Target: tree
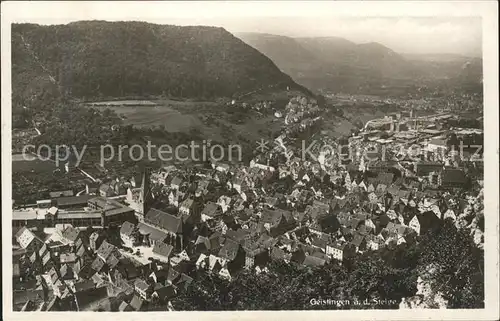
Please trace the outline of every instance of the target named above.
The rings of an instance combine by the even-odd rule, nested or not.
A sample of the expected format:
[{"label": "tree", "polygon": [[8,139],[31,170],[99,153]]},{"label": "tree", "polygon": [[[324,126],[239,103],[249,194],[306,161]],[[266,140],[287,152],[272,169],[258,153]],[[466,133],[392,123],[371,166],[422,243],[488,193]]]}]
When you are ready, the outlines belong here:
[{"label": "tree", "polygon": [[[447,220],[441,229],[432,234],[423,245],[422,252],[418,268],[419,273],[427,276],[434,292],[440,291],[448,302],[450,308],[479,308],[484,307],[484,276],[482,271],[484,271],[484,252],[475,246],[472,238],[466,229],[457,230],[451,221]],[[428,272],[430,269],[432,273]]]}]

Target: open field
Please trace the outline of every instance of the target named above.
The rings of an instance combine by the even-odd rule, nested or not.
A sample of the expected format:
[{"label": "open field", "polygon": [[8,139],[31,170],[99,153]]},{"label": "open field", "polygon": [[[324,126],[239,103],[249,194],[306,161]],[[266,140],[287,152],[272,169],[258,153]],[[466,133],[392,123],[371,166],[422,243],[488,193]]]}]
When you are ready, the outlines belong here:
[{"label": "open field", "polygon": [[234,107],[214,102],[164,99],[162,100],[123,100],[88,103],[83,104],[100,110],[111,109],[121,117],[124,125],[132,125],[136,127],[147,128],[162,126],[169,132],[188,132],[193,129],[199,131],[204,138],[218,141],[225,140],[231,141],[239,137],[244,137],[249,140],[257,140],[263,137],[269,136],[271,132],[279,130],[280,122],[271,115],[265,115],[251,110],[245,111],[238,110]]},{"label": "open field", "polygon": [[[56,166],[54,162],[50,160],[44,161],[39,159],[31,160],[24,160],[22,154],[12,154],[12,173],[29,172],[38,172],[36,173],[45,172],[51,172],[55,170]],[[61,169],[64,166],[60,166]],[[30,157],[35,157],[34,155]]]},{"label": "open field", "polygon": [[166,129],[171,132],[176,132],[183,131],[199,124],[196,118],[188,115],[184,115],[177,111],[167,106],[116,106],[110,107],[106,106],[104,107],[97,107],[97,109],[104,109],[108,108],[116,112],[122,118],[125,125],[130,125],[142,127],[165,126]]},{"label": "open field", "polygon": [[202,125],[195,115],[191,115],[178,111],[186,108],[199,106],[197,105],[211,104],[206,102],[196,102],[168,100],[149,101],[143,100],[120,100],[116,101],[109,101],[88,103],[84,104],[101,110],[110,109],[116,112],[122,118],[125,125],[131,125],[139,127],[144,127],[165,126],[166,131],[175,132],[182,132],[194,127],[198,127]]}]

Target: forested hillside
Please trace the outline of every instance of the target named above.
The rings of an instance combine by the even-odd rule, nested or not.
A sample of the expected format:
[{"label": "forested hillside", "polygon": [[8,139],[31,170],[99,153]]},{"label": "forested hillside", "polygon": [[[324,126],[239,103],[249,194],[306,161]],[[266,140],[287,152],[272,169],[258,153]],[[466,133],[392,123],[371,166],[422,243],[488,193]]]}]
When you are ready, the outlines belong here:
[{"label": "forested hillside", "polygon": [[280,71],[271,60],[222,28],[208,27],[184,27],[136,22],[83,21],[62,25],[43,26],[32,24],[12,24],[12,77],[14,107],[29,103],[37,96],[56,90],[65,96],[86,100],[131,96],[163,96],[183,98],[198,98],[229,97],[272,85],[288,86],[298,88],[291,78]]}]

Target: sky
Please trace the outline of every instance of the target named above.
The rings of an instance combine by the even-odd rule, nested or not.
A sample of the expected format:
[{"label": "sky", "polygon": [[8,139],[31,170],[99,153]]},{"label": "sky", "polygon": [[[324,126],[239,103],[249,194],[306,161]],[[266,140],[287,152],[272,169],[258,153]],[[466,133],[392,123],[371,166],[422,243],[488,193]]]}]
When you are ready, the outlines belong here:
[{"label": "sky", "polygon": [[435,53],[445,53],[460,54],[470,56],[481,56],[482,36],[481,18],[460,17],[450,18],[431,17],[427,18],[420,17],[416,18],[379,17],[375,18],[354,18],[322,17],[318,18],[302,17],[263,17],[261,18],[243,18],[233,19],[229,18],[205,19],[172,19],[169,23],[182,25],[199,24],[221,26],[231,32],[252,32],[267,33],[295,37],[326,37],[331,36],[344,38],[357,43],[378,42],[400,53],[416,53],[420,54]]},{"label": "sky", "polygon": [[230,32],[260,32],[295,37],[342,37],[357,43],[378,42],[400,53],[446,53],[478,56],[482,56],[482,20],[479,2],[471,3],[449,2],[445,3],[421,2],[379,2],[373,1],[353,2],[349,1],[295,2],[278,1],[274,2],[258,2],[246,1],[228,2],[224,1],[208,2],[164,2],[160,3],[136,2],[95,2],[87,3],[83,2],[45,2],[36,9],[37,2],[28,2],[26,9],[21,8],[16,11],[16,22],[30,22],[44,24],[56,24],[82,20],[101,20],[116,21],[137,20],[163,24],[186,25],[203,25],[223,27]]}]

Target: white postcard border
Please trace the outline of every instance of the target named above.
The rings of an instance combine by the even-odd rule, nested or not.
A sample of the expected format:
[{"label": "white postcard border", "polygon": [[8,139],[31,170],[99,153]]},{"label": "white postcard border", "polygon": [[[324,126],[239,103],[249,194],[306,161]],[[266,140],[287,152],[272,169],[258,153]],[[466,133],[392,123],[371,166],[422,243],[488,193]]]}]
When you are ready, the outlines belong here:
[{"label": "white postcard border", "polygon": [[[499,219],[498,194],[499,190],[498,169],[499,160],[498,139],[498,7],[496,1],[347,1],[343,2],[311,1],[256,1],[224,2],[220,1],[182,2],[117,1],[85,2],[62,1],[58,2],[40,1],[34,2],[18,1],[1,3],[2,32],[2,121],[2,203],[3,279],[3,319],[8,320],[28,320],[36,318],[43,320],[87,320],[93,318],[108,318],[119,317],[116,313],[72,312],[12,312],[12,280],[10,273],[12,268],[11,229],[12,205],[11,201],[12,169],[10,148],[11,144],[11,64],[10,23],[15,22],[42,22],[65,23],[76,20],[144,20],[161,23],[171,17],[187,16],[216,17],[229,15],[233,17],[314,16],[375,16],[450,17],[481,16],[483,24],[484,116],[485,142],[484,154],[485,164],[484,190],[486,219],[485,232],[485,308],[469,310],[374,310],[318,311],[186,312],[147,312],[147,318],[153,320],[167,317],[177,320],[201,319],[210,320],[258,320],[263,318],[323,320],[335,317],[344,320],[368,319],[375,320],[452,320],[494,320],[499,318]],[[145,317],[144,313],[130,312],[118,315],[121,320],[139,320]]]}]

